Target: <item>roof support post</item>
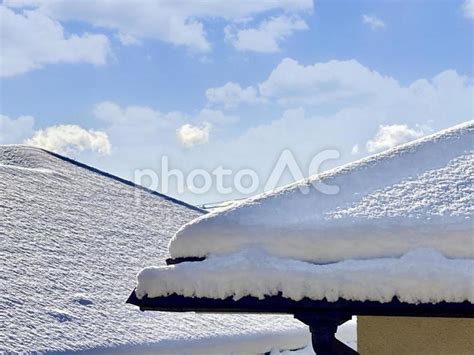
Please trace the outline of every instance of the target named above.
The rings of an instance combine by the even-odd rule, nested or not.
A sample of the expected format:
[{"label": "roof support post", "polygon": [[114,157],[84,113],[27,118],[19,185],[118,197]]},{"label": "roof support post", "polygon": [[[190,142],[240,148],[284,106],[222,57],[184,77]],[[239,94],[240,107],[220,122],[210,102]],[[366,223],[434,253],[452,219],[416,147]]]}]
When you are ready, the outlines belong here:
[{"label": "roof support post", "polygon": [[317,355],[353,355],[358,353],[343,343],[337,340],[335,336],[338,326],[351,319],[351,315],[331,314],[316,314],[307,312],[309,313],[294,314],[294,317],[309,326],[310,331],[311,333],[313,349]]}]

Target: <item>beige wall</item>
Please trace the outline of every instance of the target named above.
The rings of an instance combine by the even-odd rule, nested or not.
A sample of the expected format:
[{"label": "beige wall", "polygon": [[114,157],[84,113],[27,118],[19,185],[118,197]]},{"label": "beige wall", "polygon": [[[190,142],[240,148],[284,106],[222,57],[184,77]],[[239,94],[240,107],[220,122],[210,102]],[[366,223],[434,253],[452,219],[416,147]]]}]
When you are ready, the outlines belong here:
[{"label": "beige wall", "polygon": [[363,355],[420,354],[434,355],[439,354],[456,355],[467,354],[474,354],[474,319],[436,318],[408,317],[364,317],[360,316],[357,321],[358,352]]}]

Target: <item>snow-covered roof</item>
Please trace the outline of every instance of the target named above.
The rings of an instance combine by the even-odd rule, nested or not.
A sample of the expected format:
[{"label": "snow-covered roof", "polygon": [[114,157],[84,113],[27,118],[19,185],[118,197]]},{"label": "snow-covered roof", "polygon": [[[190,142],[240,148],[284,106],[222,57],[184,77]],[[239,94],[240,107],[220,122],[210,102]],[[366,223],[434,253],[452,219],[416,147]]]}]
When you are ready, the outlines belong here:
[{"label": "snow-covered roof", "polygon": [[368,301],[389,302],[396,296],[401,302],[414,303],[462,302],[466,300],[474,304],[474,259],[449,259],[433,249],[420,249],[412,251],[399,258],[381,258],[361,260],[349,260],[322,265],[316,265],[308,262],[274,256],[256,248],[250,248],[226,255],[211,256],[202,262],[191,262],[165,267],[151,267],[143,269],[138,276],[137,297],[152,297],[166,296],[174,293],[190,297],[204,297],[218,299],[225,299],[229,297],[236,299],[246,296],[261,298],[278,295],[298,301],[305,297],[315,300],[325,300],[332,302],[341,299],[357,301]]},{"label": "snow-covered roof", "polygon": [[219,316],[186,314],[144,313],[125,303],[134,282],[134,275],[147,264],[161,265],[167,256],[167,246],[172,235],[181,225],[202,214],[195,208],[149,191],[137,188],[111,176],[53,155],[43,150],[21,146],[0,146],[0,263],[1,271],[0,282],[2,293],[0,297],[0,352],[19,351],[55,351],[124,349],[131,352],[142,351],[165,353],[192,353],[209,353],[225,344],[226,351],[249,348],[262,352],[270,351],[273,346],[283,348],[296,348],[307,344],[308,334],[305,328],[292,319],[281,317]]},{"label": "snow-covered roof", "polygon": [[[429,247],[440,251],[448,257],[474,257],[473,238],[474,120],[455,127],[307,179],[277,190],[237,203],[226,209],[200,217],[182,227],[172,239],[168,249],[172,257],[205,256],[232,252],[249,246],[256,246],[274,255],[321,263],[357,258],[396,257],[416,248]],[[337,187],[338,193],[329,195],[327,186]],[[303,192],[307,186],[309,193]]]},{"label": "snow-covered roof", "polygon": [[[227,209],[200,217],[181,228],[172,240],[169,249],[172,257],[207,256],[206,261],[162,267],[147,267],[138,274],[137,296],[159,297],[174,293],[190,297],[237,298],[249,295],[261,298],[278,294],[296,300],[306,297],[317,300],[335,301],[339,299],[387,302],[396,297],[401,301],[411,303],[474,302],[474,274],[473,181],[474,120],[405,145],[237,204]],[[307,195],[299,189],[314,183],[339,186],[338,194],[326,194],[311,186]]]}]

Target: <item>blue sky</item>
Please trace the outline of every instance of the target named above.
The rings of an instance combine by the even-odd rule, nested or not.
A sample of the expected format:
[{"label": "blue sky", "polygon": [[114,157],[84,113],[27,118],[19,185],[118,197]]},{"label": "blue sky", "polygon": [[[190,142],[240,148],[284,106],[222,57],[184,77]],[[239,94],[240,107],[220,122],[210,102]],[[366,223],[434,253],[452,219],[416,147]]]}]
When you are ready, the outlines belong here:
[{"label": "blue sky", "polygon": [[[265,180],[283,150],[289,149],[300,166],[305,167],[314,155],[326,149],[338,149],[340,158],[329,163],[326,168],[344,163],[473,118],[473,30],[474,3],[470,1],[352,1],[267,0],[260,2],[142,1],[77,1],[72,5],[66,1],[16,0],[2,2],[0,144],[26,143],[57,151],[132,180],[137,169],[160,170],[161,158],[168,155],[170,166],[186,171],[196,168],[211,170],[221,165],[232,169],[251,168],[261,177],[257,192],[264,190]],[[205,194],[195,194],[185,188],[181,193],[174,187],[165,192],[194,203],[240,197],[240,193],[222,194],[213,190]],[[283,176],[279,185],[294,180],[293,176]]]}]

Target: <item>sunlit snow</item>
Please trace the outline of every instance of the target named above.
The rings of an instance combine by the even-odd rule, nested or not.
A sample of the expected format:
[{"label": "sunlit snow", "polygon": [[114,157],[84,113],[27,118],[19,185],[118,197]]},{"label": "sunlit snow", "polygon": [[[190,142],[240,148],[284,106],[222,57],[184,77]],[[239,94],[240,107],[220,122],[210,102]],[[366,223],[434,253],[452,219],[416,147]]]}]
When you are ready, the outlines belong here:
[{"label": "sunlit snow", "polygon": [[[474,302],[474,230],[473,226],[474,208],[473,194],[474,186],[474,120],[369,158],[356,162],[261,196],[243,201],[226,209],[199,218],[182,227],[170,243],[170,253],[174,256],[207,256],[206,260],[195,264],[187,263],[164,267],[147,267],[138,274],[137,296],[157,297],[175,293],[183,295],[221,299],[232,297],[236,299],[249,295],[261,298],[281,293],[285,297],[297,300],[307,297],[316,300],[348,300],[389,302],[395,297],[406,303]],[[340,187],[340,193],[327,195],[313,187],[308,195],[298,188],[312,181]]]},{"label": "sunlit snow", "polygon": [[290,317],[262,316],[221,316],[143,312],[125,302],[135,283],[135,276],[141,268],[149,264],[160,265],[168,255],[167,246],[172,235],[180,226],[201,214],[189,207],[137,188],[59,158],[39,149],[17,146],[0,146],[0,257],[1,273],[0,282],[2,293],[0,300],[0,352],[21,351],[121,350],[132,352],[187,353],[199,354],[237,352],[265,352],[273,349],[297,349],[308,344],[309,334],[305,327]]},{"label": "sunlit snow", "polygon": [[[416,248],[432,248],[438,250],[448,257],[473,258],[474,178],[474,120],[368,158],[341,167],[274,191],[235,204],[228,208],[199,218],[181,228],[171,241],[169,248],[172,257],[203,256],[233,252],[247,246],[257,246],[274,255],[319,263],[334,262],[349,259],[363,259],[381,257],[399,257]],[[337,194],[325,194],[324,186],[335,186],[340,190]],[[315,184],[306,195],[300,188]]]}]

